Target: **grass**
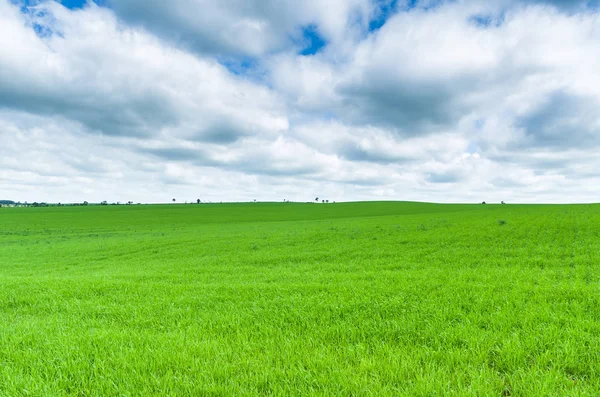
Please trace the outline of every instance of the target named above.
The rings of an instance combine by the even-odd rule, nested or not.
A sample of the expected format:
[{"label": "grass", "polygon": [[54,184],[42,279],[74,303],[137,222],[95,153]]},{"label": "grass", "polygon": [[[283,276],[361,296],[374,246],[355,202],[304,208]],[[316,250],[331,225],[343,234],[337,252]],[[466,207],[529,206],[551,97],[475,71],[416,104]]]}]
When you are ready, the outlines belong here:
[{"label": "grass", "polygon": [[600,205],[446,205],[384,202],[331,204],[234,204],[0,209],[0,396],[296,395],[493,396],[600,396]]}]

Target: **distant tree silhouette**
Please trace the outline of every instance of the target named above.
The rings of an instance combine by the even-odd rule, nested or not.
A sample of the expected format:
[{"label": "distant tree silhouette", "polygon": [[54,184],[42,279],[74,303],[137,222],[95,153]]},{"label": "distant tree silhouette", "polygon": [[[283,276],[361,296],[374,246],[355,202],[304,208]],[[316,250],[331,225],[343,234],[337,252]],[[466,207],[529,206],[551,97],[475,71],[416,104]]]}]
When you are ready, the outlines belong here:
[{"label": "distant tree silhouette", "polygon": [[318,202],[319,200],[318,196],[317,198],[316,196],[315,201]]},{"label": "distant tree silhouette", "polygon": [[176,199],[174,198],[171,200],[174,202],[176,202]]},{"label": "distant tree silhouette", "polygon": [[197,199],[197,204],[200,204],[201,202],[201,200],[199,199]]},{"label": "distant tree silhouette", "polygon": [[481,203],[484,205],[487,203],[484,201]]}]

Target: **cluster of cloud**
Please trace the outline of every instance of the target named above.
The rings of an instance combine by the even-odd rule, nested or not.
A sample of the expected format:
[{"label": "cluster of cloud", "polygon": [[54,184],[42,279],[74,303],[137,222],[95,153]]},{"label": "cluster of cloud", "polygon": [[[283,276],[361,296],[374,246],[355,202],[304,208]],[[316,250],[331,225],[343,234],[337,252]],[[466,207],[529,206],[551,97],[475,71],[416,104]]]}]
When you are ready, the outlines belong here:
[{"label": "cluster of cloud", "polygon": [[441,201],[598,202],[597,149],[600,140],[600,14],[594,1],[500,0],[485,2],[470,0],[343,0],[298,2],[290,0],[171,0],[105,0],[97,2],[0,0],[0,186],[1,198],[28,201],[102,201],[164,202],[172,199],[226,201],[251,200],[311,200],[317,196],[339,201],[369,199]]}]

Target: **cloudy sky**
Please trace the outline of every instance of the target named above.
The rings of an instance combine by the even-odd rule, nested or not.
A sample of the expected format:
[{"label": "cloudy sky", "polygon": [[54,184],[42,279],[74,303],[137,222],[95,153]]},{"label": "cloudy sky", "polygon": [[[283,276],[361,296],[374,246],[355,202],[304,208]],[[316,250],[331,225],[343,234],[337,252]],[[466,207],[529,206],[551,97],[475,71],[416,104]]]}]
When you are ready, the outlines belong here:
[{"label": "cloudy sky", "polygon": [[600,17],[598,1],[554,0],[137,0],[62,1],[0,0],[0,199],[55,202],[102,201],[166,202],[176,197],[178,201],[313,200],[316,196],[337,201],[362,200],[414,200],[440,202],[600,202]]}]

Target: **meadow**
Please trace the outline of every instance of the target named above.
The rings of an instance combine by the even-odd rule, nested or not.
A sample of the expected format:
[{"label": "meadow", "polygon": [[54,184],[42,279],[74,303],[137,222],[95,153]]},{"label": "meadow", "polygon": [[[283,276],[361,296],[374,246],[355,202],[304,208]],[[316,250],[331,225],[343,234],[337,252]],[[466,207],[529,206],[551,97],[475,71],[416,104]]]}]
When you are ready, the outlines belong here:
[{"label": "meadow", "polygon": [[269,203],[189,205],[22,208],[0,208],[0,396],[253,396],[257,395],[426,396],[600,396],[600,205],[446,205],[398,202],[322,204]]}]

